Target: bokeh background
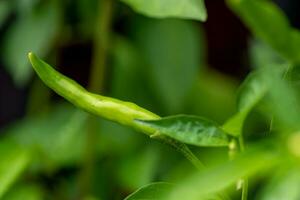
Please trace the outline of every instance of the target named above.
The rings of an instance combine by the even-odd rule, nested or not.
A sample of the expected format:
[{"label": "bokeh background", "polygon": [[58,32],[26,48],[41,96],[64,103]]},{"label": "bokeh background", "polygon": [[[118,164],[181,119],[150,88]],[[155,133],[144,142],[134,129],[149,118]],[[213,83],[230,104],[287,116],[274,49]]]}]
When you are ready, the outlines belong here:
[{"label": "bokeh background", "polygon": [[[115,0],[111,8],[103,8],[100,0],[0,0],[0,130],[1,136],[35,149],[34,162],[4,198],[9,199],[18,198],[16,194],[27,195],[34,199],[121,199],[144,184],[154,181],[164,180],[169,181],[178,180],[194,170],[179,154],[169,147],[152,140],[141,134],[116,124],[90,116],[78,110],[44,86],[32,70],[27,59],[27,52],[33,51],[64,74],[75,80],[85,87],[89,87],[91,76],[96,76],[101,86],[95,92],[133,102],[163,116],[181,113],[200,115],[222,123],[235,112],[235,104],[236,92],[239,84],[254,66],[251,57],[253,50],[258,45],[256,41],[236,15],[232,13],[223,0],[207,0],[208,20],[204,23],[191,20],[165,19],[149,18],[138,14],[126,5]],[[281,7],[294,27],[300,28],[300,0],[276,0],[275,2]],[[202,149],[196,148],[196,152],[207,165],[213,165],[227,159],[226,149]],[[249,132],[262,133],[267,127],[263,117],[258,113],[252,113],[248,125]],[[112,17],[109,31],[101,27],[104,12],[111,12]],[[98,74],[91,70],[96,65],[104,66],[103,71]],[[106,57],[106,62],[101,64],[102,57]],[[260,136],[252,134],[250,140]]]}]

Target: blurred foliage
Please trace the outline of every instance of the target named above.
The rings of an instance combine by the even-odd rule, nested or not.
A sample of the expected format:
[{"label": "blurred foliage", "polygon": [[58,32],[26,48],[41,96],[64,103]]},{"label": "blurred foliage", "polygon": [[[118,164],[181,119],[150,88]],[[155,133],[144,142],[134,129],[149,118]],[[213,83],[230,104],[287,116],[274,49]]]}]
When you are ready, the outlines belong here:
[{"label": "blurred foliage", "polygon": [[5,24],[5,22],[7,18],[10,13],[11,10],[10,5],[8,1],[1,1],[0,4],[0,26],[1,28],[4,22]]},{"label": "blurred foliage", "polygon": [[0,177],[1,181],[0,190],[0,196],[2,197],[4,193],[5,193],[15,180],[25,169],[28,165],[30,160],[30,153],[27,149],[19,147],[17,144],[9,141],[5,140],[1,142],[0,147],[0,152],[2,156],[0,170]]},{"label": "blurred foliage", "polygon": [[168,0],[162,1],[158,0],[154,0],[150,2],[146,0],[121,0],[129,5],[135,10],[148,16],[153,17],[163,18],[164,17],[177,17],[191,19],[196,19],[200,20],[205,21],[207,17],[206,11],[203,0]]},{"label": "blurred foliage", "polygon": [[[7,67],[7,70],[11,73],[13,78],[17,85],[21,86],[25,84],[29,79],[32,73],[32,69],[28,65],[27,57],[26,56],[27,52],[31,50],[35,50],[41,53],[44,57],[48,52],[51,47],[59,28],[61,20],[60,17],[60,9],[58,3],[54,0],[48,2],[44,5],[40,5],[37,9],[29,12],[23,13],[18,13],[16,21],[7,31],[3,39],[3,59]],[[21,9],[30,9],[26,7],[29,7],[33,5],[27,5],[23,3],[25,8]]]},{"label": "blurred foliage", "polygon": [[[78,0],[74,1],[44,0],[0,0],[1,62],[17,88],[26,88],[28,95],[24,116],[1,129],[0,156],[0,199],[80,199],[89,200],[126,199],[130,200],[145,199],[157,200],[162,199],[244,199],[280,200],[298,200],[300,186],[299,165],[300,152],[299,119],[299,60],[299,31],[291,26],[281,9],[270,0],[227,0],[227,5],[250,30],[248,57],[252,70],[242,84],[234,78],[210,68],[207,62],[207,49],[206,38],[201,22],[206,20],[206,9],[202,0],[152,0]],[[38,80],[31,67],[26,56],[29,51],[33,51],[53,65],[58,67],[58,71],[66,71],[61,65],[64,48],[78,43],[86,45],[88,58],[72,56],[72,62],[80,64],[80,70],[70,67],[77,79],[76,73],[83,76],[93,70],[93,62],[103,55],[107,61],[103,65],[105,73],[96,76],[105,78],[101,94],[135,103],[162,116],[175,115],[181,113],[198,116],[169,117],[153,121],[143,121],[144,125],[156,132],[149,135],[154,139],[172,139],[176,148],[186,142],[195,154],[186,155],[191,163],[173,149],[134,130],[97,117],[72,106],[56,96]],[[97,32],[99,23],[107,23],[109,37],[101,38],[108,33]],[[100,12],[107,2],[112,3],[113,12],[104,14]],[[107,48],[100,45],[100,55],[95,54],[98,42],[104,42]],[[199,167],[200,171],[193,166],[198,163],[197,157],[206,165]],[[111,18],[111,23],[105,20]]]},{"label": "blurred foliage", "polygon": [[3,199],[8,200],[19,200],[23,199],[32,200],[41,200],[45,198],[45,195],[43,189],[39,187],[41,186],[36,185],[20,184],[18,185],[17,185],[3,197]]}]

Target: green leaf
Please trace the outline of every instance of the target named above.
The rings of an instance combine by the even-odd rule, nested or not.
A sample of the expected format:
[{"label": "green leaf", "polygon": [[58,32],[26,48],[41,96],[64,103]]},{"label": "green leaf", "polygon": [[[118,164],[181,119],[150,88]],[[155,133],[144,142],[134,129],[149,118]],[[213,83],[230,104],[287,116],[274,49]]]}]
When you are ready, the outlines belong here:
[{"label": "green leaf", "polygon": [[239,89],[237,100],[237,102],[238,112],[232,117],[223,125],[223,129],[227,132],[234,136],[238,136],[241,134],[243,126],[245,119],[249,113],[260,100],[264,97],[267,92],[268,88],[268,84],[263,75],[261,71],[256,71],[252,73],[251,73],[242,84]]},{"label": "green leaf", "polygon": [[183,115],[179,115],[175,116],[166,117],[158,120],[136,120],[136,122],[150,129],[153,129],[153,133],[155,131],[157,136],[162,135],[170,137],[184,143],[190,144],[198,146],[227,146],[229,142],[229,138],[218,126],[218,125],[213,122],[203,118],[195,116]]},{"label": "green leaf", "polygon": [[7,70],[12,76],[17,86],[22,86],[27,83],[30,78],[32,74],[32,69],[29,64],[27,58],[27,53],[31,50],[37,51],[40,55],[45,56],[49,51],[53,43],[59,28],[60,24],[60,10],[55,2],[57,1],[47,1],[41,9],[30,12],[18,18],[16,22],[11,26],[4,37],[3,52],[3,59],[7,68]]},{"label": "green leaf", "polygon": [[273,67],[279,65],[285,65],[287,64],[287,60],[283,58],[272,48],[264,42],[260,40],[255,38],[250,41],[250,57],[251,67],[255,69],[265,68],[265,67],[269,66]]},{"label": "green leaf", "polygon": [[236,137],[240,136],[242,133],[242,131],[245,119],[246,119],[247,113],[245,112],[238,112],[231,117],[223,124],[222,129],[228,133],[228,134],[233,136]]},{"label": "green leaf", "polygon": [[127,200],[163,200],[165,199],[165,195],[169,193],[174,186],[171,184],[169,183],[159,182],[157,183],[152,183],[148,185],[142,187],[124,199]]},{"label": "green leaf", "polygon": [[299,121],[300,117],[299,97],[297,94],[298,89],[293,86],[289,81],[284,79],[284,77],[287,73],[287,69],[274,69],[273,67],[269,67],[265,72],[265,76],[268,83],[271,87],[269,94],[270,100],[269,105],[275,117],[278,121],[281,127],[286,132],[299,130],[300,126]]},{"label": "green leaf", "polygon": [[28,165],[30,160],[30,155],[28,151],[26,149],[22,148],[15,143],[9,142],[7,140],[3,141],[3,139],[0,143],[0,155],[1,159],[0,166],[0,199],[4,194],[17,179],[25,169]]},{"label": "green leaf", "polygon": [[300,31],[297,29],[292,29],[290,34],[291,40],[291,45],[290,43],[291,47],[290,45],[291,50],[294,54],[294,58],[293,61],[298,64],[300,63]]},{"label": "green leaf", "polygon": [[268,84],[267,82],[260,71],[255,71],[250,74],[243,83],[240,87],[238,94],[237,101],[237,105],[239,113],[240,112],[249,112],[263,97],[266,93],[268,89]]},{"label": "green leaf", "polygon": [[297,31],[291,27],[287,19],[281,10],[272,2],[268,0],[227,0],[228,4],[241,18],[244,22],[254,34],[268,44],[284,57],[290,61],[295,62],[299,62],[299,44],[296,48],[295,42],[298,45],[300,41],[299,38],[300,38]]},{"label": "green leaf", "polygon": [[260,63],[260,67],[263,66],[264,68],[263,75],[265,80],[269,86],[268,98],[269,102],[265,105],[269,111],[275,118],[274,118],[276,122],[279,122],[279,126],[283,126],[286,128],[283,132],[287,132],[287,130],[295,129],[299,129],[299,115],[300,109],[297,102],[299,101],[299,68],[297,64],[294,65],[289,63],[281,58],[269,49],[263,44],[265,43],[257,42],[252,45],[252,58],[256,64]]},{"label": "green leaf", "polygon": [[264,189],[261,194],[259,199],[264,200],[283,200],[281,199],[288,200],[298,200],[300,197],[300,189],[299,191],[300,183],[300,173],[298,169],[289,169],[289,170],[282,173],[273,177],[270,183]]},{"label": "green leaf", "polygon": [[263,144],[262,145],[248,149],[245,153],[240,154],[235,160],[220,165],[214,168],[209,169],[203,172],[200,172],[193,174],[185,179],[180,181],[180,184],[176,185],[168,195],[166,200],[183,199],[196,200],[203,199],[207,197],[223,190],[232,185],[242,178],[247,177],[253,175],[258,172],[269,169],[278,163],[278,159],[280,158],[280,155],[271,145]]},{"label": "green leaf", "polygon": [[158,0],[120,0],[123,2],[127,4],[132,7],[135,11],[150,17],[162,18],[169,17],[173,17],[187,19],[193,19],[203,21],[207,20],[207,16],[206,9],[204,4],[204,0],[162,0],[164,1]]},{"label": "green leaf", "polygon": [[196,82],[199,69],[203,66],[204,54],[204,41],[199,26],[193,22],[175,19],[169,19],[159,20],[142,18],[137,25],[134,24],[134,35],[137,39],[137,45],[141,53],[141,57],[145,60],[146,64],[147,77],[150,82],[151,88],[153,88],[156,96],[165,109],[166,113],[173,113],[182,111],[185,100],[188,93]]}]

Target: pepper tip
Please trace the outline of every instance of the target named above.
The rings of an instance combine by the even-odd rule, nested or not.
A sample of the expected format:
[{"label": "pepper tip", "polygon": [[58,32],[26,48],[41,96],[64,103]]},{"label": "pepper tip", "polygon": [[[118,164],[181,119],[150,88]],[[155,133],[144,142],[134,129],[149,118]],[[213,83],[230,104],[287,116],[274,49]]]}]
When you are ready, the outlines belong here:
[{"label": "pepper tip", "polygon": [[31,52],[28,53],[28,58],[31,59],[32,58],[34,54]]}]

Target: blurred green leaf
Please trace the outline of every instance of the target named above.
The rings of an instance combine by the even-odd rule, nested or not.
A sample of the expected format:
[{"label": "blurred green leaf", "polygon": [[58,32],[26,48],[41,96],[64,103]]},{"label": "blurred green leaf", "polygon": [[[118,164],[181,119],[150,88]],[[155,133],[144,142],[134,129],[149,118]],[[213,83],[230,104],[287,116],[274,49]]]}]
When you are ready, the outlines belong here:
[{"label": "blurred green leaf", "polygon": [[285,74],[287,74],[287,69],[282,68],[280,69],[276,69],[269,67],[265,72],[265,76],[267,81],[271,88],[269,92],[269,96],[270,100],[269,105],[276,119],[278,119],[281,126],[285,131],[285,132],[299,130],[299,116],[300,110],[298,102],[300,101],[297,95],[296,89],[289,81],[284,79]]},{"label": "blurred green leaf", "polygon": [[209,196],[221,191],[234,184],[238,180],[244,177],[250,176],[260,171],[272,168],[278,162],[279,156],[275,149],[266,144],[263,144],[260,146],[249,149],[244,153],[240,154],[235,160],[219,165],[218,167],[209,169],[203,172],[199,172],[190,176],[184,180],[180,180],[180,184],[176,185],[168,195],[166,200],[183,199],[196,200],[203,199]]},{"label": "blurred green leaf", "polygon": [[148,73],[149,80],[151,81],[151,87],[155,90],[157,97],[163,105],[167,112],[170,113],[178,112],[182,110],[183,104],[188,93],[196,81],[199,70],[204,59],[203,41],[202,38],[201,29],[192,22],[182,20],[168,19],[163,20],[145,19],[143,18],[136,26],[133,31],[136,35],[140,52],[146,63],[145,70],[149,70]]},{"label": "blurred green leaf", "polygon": [[235,136],[239,136],[241,134],[243,126],[245,119],[249,113],[260,100],[266,95],[268,88],[268,84],[261,72],[262,71],[255,71],[249,75],[241,85],[239,89],[237,100],[237,104],[238,112],[232,117],[223,125],[223,129],[227,132]]},{"label": "blurred green leaf", "polygon": [[252,63],[257,67],[263,68],[262,74],[264,80],[268,86],[268,92],[264,101],[264,109],[266,109],[263,113],[266,115],[270,114],[274,117],[272,121],[272,127],[277,126],[277,121],[279,126],[284,126],[288,129],[284,131],[286,131],[300,126],[297,125],[297,121],[299,109],[297,103],[299,96],[299,86],[298,82],[299,78],[298,68],[297,65],[289,64],[286,60],[282,58],[275,52],[262,42],[256,39],[251,46],[251,55]]},{"label": "blurred green leaf", "polygon": [[159,160],[159,152],[156,145],[155,149],[154,146],[150,146],[132,155],[128,155],[127,157],[123,159],[123,161],[120,166],[119,174],[120,178],[120,183],[123,184],[124,188],[131,189],[135,189],[152,181],[153,181],[156,172],[156,168]]},{"label": "blurred green leaf", "polygon": [[241,85],[239,89],[237,100],[237,105],[239,113],[240,112],[249,112],[263,97],[266,93],[268,89],[268,85],[261,72],[257,71],[255,71],[248,75],[248,76]]},{"label": "blurred green leaf", "polygon": [[158,120],[135,120],[143,126],[154,129],[155,135],[165,135],[184,143],[190,144],[198,146],[225,146],[229,144],[229,139],[225,132],[222,131],[218,126],[218,125],[213,122],[203,118],[195,116],[183,115],[179,115],[175,116],[166,117]]},{"label": "blurred green leaf", "polygon": [[242,131],[245,119],[247,115],[247,113],[245,112],[239,112],[237,113],[231,117],[223,124],[222,129],[228,133],[229,134],[235,137],[240,136],[242,133]]},{"label": "blurred green leaf", "polygon": [[18,185],[7,192],[2,199],[3,200],[25,200],[23,199],[30,200],[41,200],[45,199],[43,190],[40,186],[26,183],[27,184],[24,184]]},{"label": "blurred green leaf", "polygon": [[1,157],[0,170],[0,199],[4,194],[11,186],[25,169],[28,165],[30,160],[30,154],[27,149],[22,148],[15,143],[11,142],[9,142],[6,140],[2,140],[0,143],[0,153]]},{"label": "blurred green leaf", "polygon": [[290,82],[288,83],[293,86],[295,89],[295,93],[296,91],[299,97],[300,95],[299,89],[300,87],[300,68],[296,66],[297,67],[290,67],[290,69],[286,72],[285,77],[286,80]]},{"label": "blurred green leaf", "polygon": [[127,200],[163,200],[165,199],[165,195],[169,193],[174,186],[175,185],[173,185],[169,183],[160,182],[156,183],[152,183],[148,185],[142,187],[124,199]]},{"label": "blurred green leaf", "polygon": [[[145,81],[147,78],[148,73],[145,73],[145,69],[141,66],[145,65],[141,58],[141,52],[139,52],[136,46],[134,46],[133,42],[125,38],[119,36],[114,39],[113,58],[113,72],[111,86],[111,96],[117,98],[122,99],[127,101],[136,102],[137,104],[147,108],[151,108],[150,110],[158,109],[152,106],[156,103],[154,102],[152,93],[149,91],[149,82]],[[145,90],[150,92],[144,93]]]},{"label": "blurred green leaf", "polygon": [[294,60],[291,60],[298,64],[300,63],[300,52],[299,54],[300,50],[300,31],[297,29],[292,29],[290,34],[289,37],[291,37],[291,42],[290,46],[291,50],[294,54]]},{"label": "blurred green leaf", "polygon": [[206,9],[204,4],[204,0],[162,0],[164,1],[158,0],[120,0],[125,3],[126,3],[130,6],[136,11],[150,17],[163,18],[168,17],[172,17],[188,19],[194,19],[202,21],[206,21],[207,17]]},{"label": "blurred green leaf", "polygon": [[1,28],[7,18],[11,11],[11,6],[9,1],[0,1],[0,28]]},{"label": "blurred green leaf", "polygon": [[[179,182],[184,179],[188,176],[195,173],[195,172],[199,170],[197,169],[188,162],[187,163],[184,159],[183,161],[177,162],[175,164],[170,162],[171,167],[166,170],[167,171],[163,173],[162,180],[173,183],[174,182]],[[203,157],[200,159],[204,161]],[[214,148],[210,148],[208,149],[212,149]],[[164,157],[163,157],[164,159],[166,158]]]},{"label": "blurred green leaf", "polygon": [[9,29],[4,37],[3,50],[3,59],[7,68],[8,72],[12,75],[13,79],[18,86],[22,86],[27,83],[32,73],[32,69],[28,62],[27,55],[29,51],[34,51],[39,52],[39,55],[44,56],[48,53],[51,47],[58,32],[60,25],[61,21],[60,16],[60,10],[55,0],[51,0],[53,1],[48,1],[40,8],[31,12],[26,15],[19,16],[17,20]]},{"label": "blurred green leaf", "polygon": [[287,64],[287,61],[283,58],[272,48],[268,45],[262,41],[258,39],[252,39],[250,42],[250,59],[251,67],[255,69],[266,68],[264,67],[282,65]]},{"label": "blurred green leaf", "polygon": [[235,110],[235,97],[238,86],[237,82],[231,77],[225,75],[225,74],[209,69],[210,70],[203,70],[197,80],[197,81],[190,92],[186,100],[185,107],[186,107],[185,112],[188,112],[188,114],[203,116],[218,122],[219,123],[223,122],[230,117]]},{"label": "blurred green leaf", "polygon": [[277,51],[283,56],[290,61],[295,62],[299,62],[300,60],[299,46],[300,42],[300,33],[291,27],[287,19],[281,10],[272,2],[268,0],[228,0],[228,5],[236,12],[255,35],[264,41]]},{"label": "blurred green leaf", "polygon": [[11,139],[27,148],[31,148],[35,149],[36,160],[35,161],[45,167],[53,168],[61,166],[67,166],[78,162],[81,158],[84,141],[84,134],[81,133],[85,130],[85,124],[88,114],[69,106],[63,105],[55,107],[52,112],[48,114],[26,119],[17,123],[8,129],[6,133]]},{"label": "blurred green leaf", "polygon": [[264,200],[283,200],[281,199],[288,200],[298,200],[300,197],[300,189],[299,191],[300,185],[300,173],[298,169],[288,169],[290,170],[284,172],[279,175],[278,174],[273,177],[271,181],[263,190],[261,195],[259,199]]},{"label": "blurred green leaf", "polygon": [[96,127],[99,133],[99,140],[98,138],[99,143],[97,147],[99,153],[104,154],[113,154],[125,156],[136,150],[140,142],[144,141],[149,138],[146,138],[142,135],[137,133],[133,130],[128,127],[125,127],[112,122],[100,119],[99,120],[98,127]]},{"label": "blurred green leaf", "polygon": [[35,6],[42,0],[15,0],[14,3],[18,12],[18,14],[25,15],[33,11]]}]

